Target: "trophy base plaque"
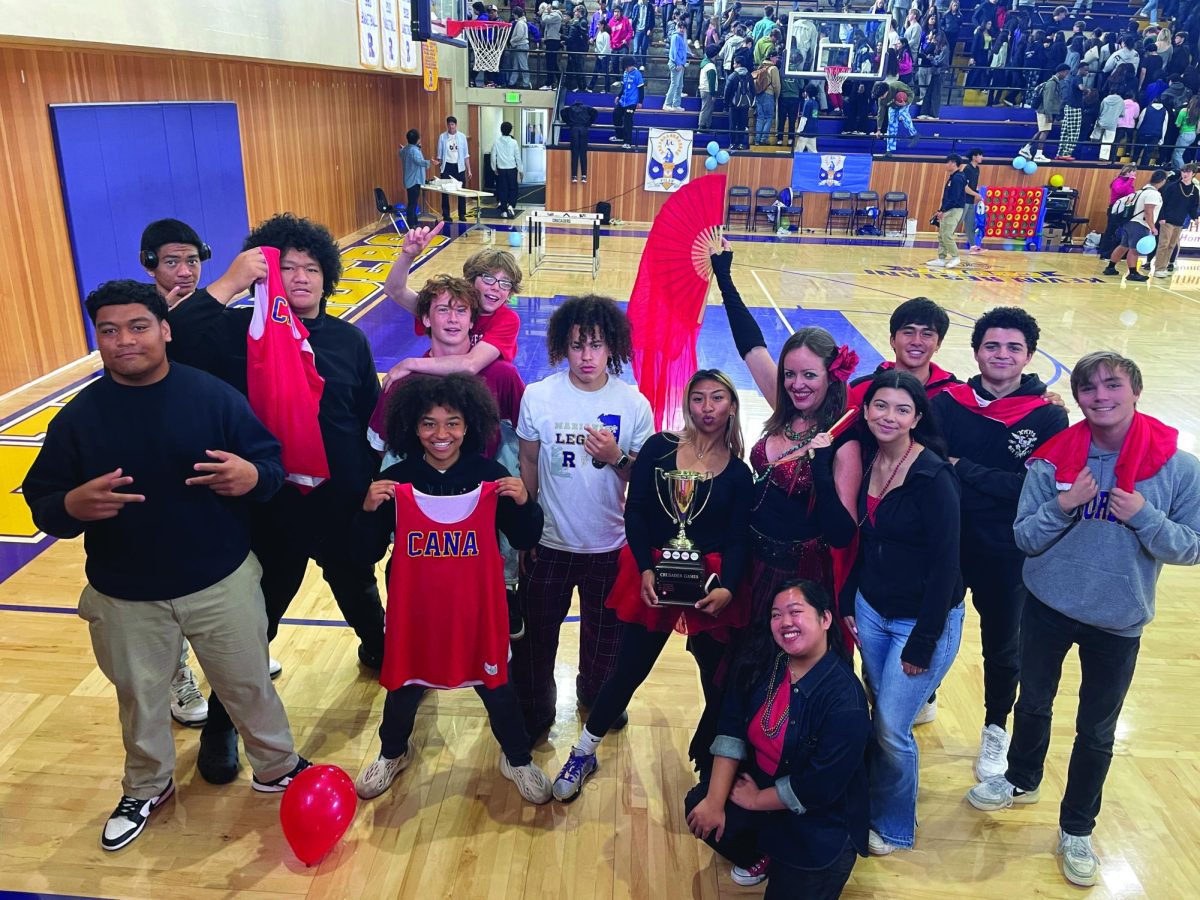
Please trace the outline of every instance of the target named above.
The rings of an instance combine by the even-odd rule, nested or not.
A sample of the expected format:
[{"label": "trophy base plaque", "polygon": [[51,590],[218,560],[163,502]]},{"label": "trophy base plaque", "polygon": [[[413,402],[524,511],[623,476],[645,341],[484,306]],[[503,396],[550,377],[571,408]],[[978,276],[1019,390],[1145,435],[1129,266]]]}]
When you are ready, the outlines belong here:
[{"label": "trophy base plaque", "polygon": [[655,576],[655,588],[660,604],[669,605],[692,606],[706,595],[705,587],[707,576],[703,555],[698,550],[688,549],[668,549],[663,550],[661,558],[654,568]]}]

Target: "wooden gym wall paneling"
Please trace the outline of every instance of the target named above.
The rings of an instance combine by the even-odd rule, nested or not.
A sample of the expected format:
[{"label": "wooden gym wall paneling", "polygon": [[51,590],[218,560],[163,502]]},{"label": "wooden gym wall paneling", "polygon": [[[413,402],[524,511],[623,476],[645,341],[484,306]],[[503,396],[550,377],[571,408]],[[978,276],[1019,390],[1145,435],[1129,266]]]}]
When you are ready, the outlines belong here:
[{"label": "wooden gym wall paneling", "polygon": [[[569,151],[550,148],[548,155],[547,208],[558,211],[592,211],[596,203],[605,199],[612,203],[614,217],[631,222],[651,222],[669,195],[643,191],[645,152],[593,151],[589,154],[589,183],[570,184]],[[1117,167],[1099,168],[1041,166],[1034,177],[1023,175],[1006,163],[982,166],[981,183],[999,186],[1045,184],[1054,173],[1063,174],[1066,184],[1081,192],[1077,214],[1091,219],[1091,230],[1103,231],[1108,196],[1108,186],[1118,171]],[[908,192],[910,216],[918,220],[918,231],[930,231],[929,218],[940,205],[942,191],[947,177],[943,162],[874,161],[870,187],[881,195],[891,190]],[[791,159],[785,155],[755,156],[734,155],[720,171],[727,175],[730,185],[745,185],[753,190],[766,186],[781,188],[790,183]],[[827,194],[805,193],[805,226],[823,229],[829,204]],[[693,155],[694,171],[703,173],[704,153]]]},{"label": "wooden gym wall paneling", "polygon": [[0,43],[0,190],[7,196],[0,208],[0,300],[6,315],[0,316],[0,393],[71,361],[86,352],[77,284],[73,272],[47,106],[58,103],[225,100],[238,103],[249,220],[252,224],[280,211],[291,211],[323,223],[339,238],[376,219],[371,189],[381,185],[392,200],[403,195],[397,152],[409,127],[417,127],[423,136],[439,134],[450,108],[450,91],[427,94],[416,78],[209,57]]}]

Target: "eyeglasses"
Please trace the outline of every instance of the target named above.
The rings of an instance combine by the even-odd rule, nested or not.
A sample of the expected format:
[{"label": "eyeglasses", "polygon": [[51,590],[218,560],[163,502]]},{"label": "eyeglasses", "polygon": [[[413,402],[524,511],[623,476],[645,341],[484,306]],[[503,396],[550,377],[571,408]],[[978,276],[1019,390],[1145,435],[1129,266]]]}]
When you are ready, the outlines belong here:
[{"label": "eyeglasses", "polygon": [[482,274],[478,277],[488,286],[499,286],[502,290],[511,292],[514,288],[514,284],[511,280],[498,279],[489,274]]}]

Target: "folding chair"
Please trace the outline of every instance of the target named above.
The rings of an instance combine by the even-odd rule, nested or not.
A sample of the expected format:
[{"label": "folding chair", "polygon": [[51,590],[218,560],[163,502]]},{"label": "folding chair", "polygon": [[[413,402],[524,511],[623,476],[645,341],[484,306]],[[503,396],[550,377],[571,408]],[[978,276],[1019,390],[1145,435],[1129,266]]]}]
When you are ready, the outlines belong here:
[{"label": "folding chair", "polygon": [[[405,219],[406,208],[402,205],[394,205],[390,204],[386,195],[382,188],[376,187],[374,193],[376,209],[382,214],[376,228],[386,219],[390,220],[398,235],[402,235],[408,228]],[[402,231],[399,223],[404,223],[404,230]]]},{"label": "folding chair", "polygon": [[853,194],[848,191],[833,191],[830,195],[830,204],[827,216],[826,233],[831,234],[833,221],[840,218],[846,223],[846,231],[849,232],[854,216]]},{"label": "folding chair", "polygon": [[778,193],[774,187],[761,187],[756,190],[752,224],[750,230],[756,230],[760,217],[766,220],[769,229],[776,217],[776,201],[778,197]]},{"label": "folding chair", "polygon": [[734,185],[729,190],[727,204],[726,227],[730,227],[734,216],[744,216],[744,226],[748,231],[751,227],[752,206],[751,202],[752,192],[748,186]]},{"label": "folding chair", "polygon": [[[865,224],[870,224],[878,227],[880,217],[878,193],[874,191],[862,191],[855,194],[855,206],[851,221],[851,230],[857,232],[858,227]],[[874,210],[872,213],[867,210]]]},{"label": "folding chair", "polygon": [[883,202],[881,230],[886,237],[888,233],[888,222],[898,220],[899,224],[898,234],[903,237],[907,232],[907,221],[909,217],[908,196],[906,192],[893,191],[884,194]]}]

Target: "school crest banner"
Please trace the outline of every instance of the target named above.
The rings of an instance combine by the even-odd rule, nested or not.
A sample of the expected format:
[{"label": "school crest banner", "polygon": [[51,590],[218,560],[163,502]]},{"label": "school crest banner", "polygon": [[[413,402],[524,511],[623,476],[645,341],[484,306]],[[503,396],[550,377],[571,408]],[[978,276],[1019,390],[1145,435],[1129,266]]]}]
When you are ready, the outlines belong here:
[{"label": "school crest banner", "polygon": [[869,190],[872,166],[871,154],[828,154],[805,152],[796,152],[794,156],[791,186],[794,193],[826,193],[838,190],[847,190],[853,192]]},{"label": "school crest banner", "polygon": [[644,191],[673,193],[689,181],[691,172],[693,131],[656,128],[651,127],[649,133]]}]

